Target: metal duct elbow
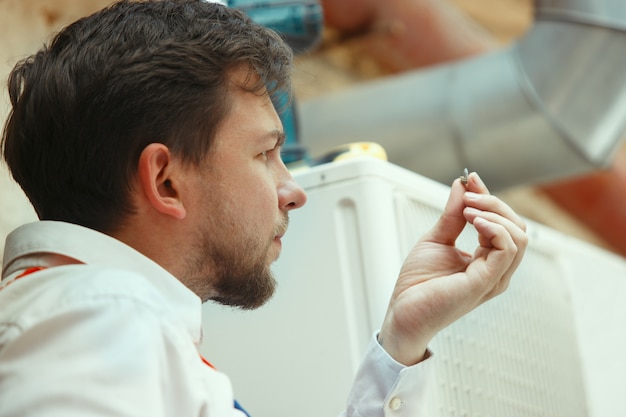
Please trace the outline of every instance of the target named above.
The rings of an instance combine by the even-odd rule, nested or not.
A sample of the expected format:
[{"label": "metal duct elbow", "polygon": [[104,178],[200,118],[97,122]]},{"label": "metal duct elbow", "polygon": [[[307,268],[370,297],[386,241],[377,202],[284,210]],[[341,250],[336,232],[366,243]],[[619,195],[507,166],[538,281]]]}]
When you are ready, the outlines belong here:
[{"label": "metal duct elbow", "polygon": [[299,112],[302,144],[315,156],[341,144],[354,141],[378,141],[386,150],[390,161],[441,182],[450,183],[464,167],[478,171],[494,190],[525,183],[536,183],[576,174],[606,166],[620,143],[626,127],[626,3],[621,0],[545,0],[536,2],[535,23],[523,37],[505,49],[473,58],[370,82],[348,90],[301,102]]}]

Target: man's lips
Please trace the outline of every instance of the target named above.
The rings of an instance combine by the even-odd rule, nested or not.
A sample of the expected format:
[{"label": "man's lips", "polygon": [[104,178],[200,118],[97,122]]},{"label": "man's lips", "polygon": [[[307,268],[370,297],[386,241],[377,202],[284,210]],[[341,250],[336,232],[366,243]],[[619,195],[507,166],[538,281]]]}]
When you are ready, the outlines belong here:
[{"label": "man's lips", "polygon": [[281,223],[276,226],[274,240],[280,240],[284,236],[287,231],[288,227],[288,217],[287,217],[283,219]]}]

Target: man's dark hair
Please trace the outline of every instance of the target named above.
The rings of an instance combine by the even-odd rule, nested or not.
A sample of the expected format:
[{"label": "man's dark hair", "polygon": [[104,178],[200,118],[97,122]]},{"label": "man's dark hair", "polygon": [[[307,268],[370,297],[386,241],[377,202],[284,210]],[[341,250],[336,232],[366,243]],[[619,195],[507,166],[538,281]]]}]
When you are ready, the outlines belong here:
[{"label": "man's dark hair", "polygon": [[134,211],[130,198],[131,180],[135,174],[139,155],[148,144],[158,142],[167,145],[174,155],[187,163],[196,164],[207,154],[219,124],[229,111],[228,83],[233,71],[242,68],[250,71],[249,82],[240,87],[257,93],[289,90],[292,60],[291,52],[276,33],[254,23],[241,13],[218,4],[195,0],[174,1],[122,1],[70,25],[59,33],[37,53],[18,63],[9,76],[8,86],[12,109],[7,120],[1,144],[5,159],[13,176],[31,201],[40,219],[66,221],[110,233]]}]

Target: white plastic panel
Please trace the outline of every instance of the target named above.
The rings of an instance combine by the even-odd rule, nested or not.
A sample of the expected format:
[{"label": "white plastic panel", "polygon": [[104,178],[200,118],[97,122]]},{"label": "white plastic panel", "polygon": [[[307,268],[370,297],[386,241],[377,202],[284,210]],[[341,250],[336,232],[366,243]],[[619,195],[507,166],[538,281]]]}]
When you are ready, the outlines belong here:
[{"label": "white plastic panel", "polygon": [[[256,417],[320,417],[337,415],[343,408],[357,365],[373,331],[380,325],[402,259],[417,238],[433,224],[444,206],[450,188],[388,163],[371,159],[359,159],[317,167],[295,175],[310,196],[306,207],[293,212],[289,231],[284,240],[283,253],[274,268],[280,285],[274,300],[256,312],[240,312],[207,304],[204,310],[205,329],[204,355],[232,378],[237,399]],[[443,331],[433,342],[435,366],[427,408],[429,417],[595,417],[619,415],[626,407],[626,402],[612,385],[625,386],[624,336],[616,333],[626,320],[626,308],[619,302],[626,293],[626,264],[623,260],[529,221],[530,248],[507,292],[486,304]],[[468,226],[457,243],[469,251],[476,245],[476,233]],[[589,280],[594,271],[602,271],[601,287],[594,287]],[[609,335],[598,330],[608,324]],[[594,288],[593,297],[584,295]]]}]

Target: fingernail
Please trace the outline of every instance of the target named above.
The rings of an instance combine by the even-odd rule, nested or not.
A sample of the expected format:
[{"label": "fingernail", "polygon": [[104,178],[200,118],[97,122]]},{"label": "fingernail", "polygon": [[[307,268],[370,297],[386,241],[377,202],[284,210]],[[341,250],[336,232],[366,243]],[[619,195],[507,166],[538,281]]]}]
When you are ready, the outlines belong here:
[{"label": "fingernail", "polygon": [[486,188],[486,186],[482,180],[482,179],[478,173],[474,172],[474,173],[476,177],[476,179],[479,184],[480,185]]},{"label": "fingernail", "polygon": [[476,216],[482,213],[481,211],[475,208],[471,207],[465,207],[464,210],[464,214],[474,216]]},{"label": "fingernail", "polygon": [[469,192],[469,191],[465,193],[465,196],[470,200],[477,200],[481,198],[481,195],[473,192]]}]

